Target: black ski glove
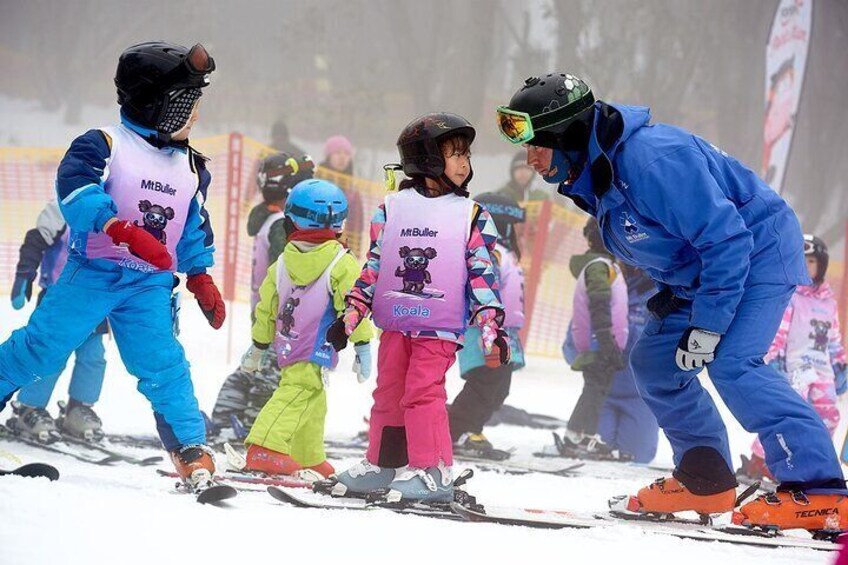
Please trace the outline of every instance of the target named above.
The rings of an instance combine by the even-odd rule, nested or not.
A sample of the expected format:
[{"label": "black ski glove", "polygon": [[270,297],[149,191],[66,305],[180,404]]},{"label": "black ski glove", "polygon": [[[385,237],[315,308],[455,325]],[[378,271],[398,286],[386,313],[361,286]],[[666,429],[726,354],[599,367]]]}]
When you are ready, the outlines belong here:
[{"label": "black ski glove", "polygon": [[615,340],[610,331],[607,330],[596,333],[596,337],[598,341],[599,349],[597,353],[599,358],[598,362],[602,364],[613,372],[621,370],[626,367],[626,361],[622,352]]},{"label": "black ski glove", "polygon": [[344,318],[340,316],[328,327],[325,338],[327,342],[331,344],[336,352],[343,350],[347,346],[348,340],[348,336],[345,330]]}]

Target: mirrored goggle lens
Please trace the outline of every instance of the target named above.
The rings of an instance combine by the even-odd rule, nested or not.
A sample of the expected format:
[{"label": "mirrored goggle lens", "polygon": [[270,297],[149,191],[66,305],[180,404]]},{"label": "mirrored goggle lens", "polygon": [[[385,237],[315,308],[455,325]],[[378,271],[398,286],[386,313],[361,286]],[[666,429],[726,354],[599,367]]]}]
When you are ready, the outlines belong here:
[{"label": "mirrored goggle lens", "polygon": [[192,71],[203,74],[211,72],[215,69],[215,63],[213,59],[202,45],[198,43],[191,48],[186,59],[186,63]]},{"label": "mirrored goggle lens", "polygon": [[498,109],[498,123],[499,129],[503,136],[513,144],[520,144],[525,143],[534,137],[529,117],[525,114],[516,114],[504,112]]}]

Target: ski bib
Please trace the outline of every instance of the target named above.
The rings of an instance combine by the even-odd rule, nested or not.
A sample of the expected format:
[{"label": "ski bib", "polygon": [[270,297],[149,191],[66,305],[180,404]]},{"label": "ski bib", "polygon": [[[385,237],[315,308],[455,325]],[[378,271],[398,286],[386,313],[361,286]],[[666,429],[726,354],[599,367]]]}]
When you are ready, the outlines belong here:
[{"label": "ski bib", "polygon": [[[171,271],[175,271],[179,261],[176,252],[177,245],[182,236],[190,205],[196,196],[199,184],[199,175],[194,171],[188,152],[171,149],[158,149],[122,125],[102,129],[112,140],[111,156],[107,163],[104,188],[117,206],[117,219],[129,221],[148,232],[166,247],[173,260]],[[85,251],[89,258],[110,260],[123,267],[144,272],[154,272],[158,269],[132,254],[127,247],[115,245],[106,233],[89,233]]]},{"label": "ski bib", "polygon": [[500,295],[505,313],[504,328],[512,328],[521,329],[524,325],[525,318],[524,307],[524,274],[515,254],[499,244],[496,244],[496,250],[500,257],[499,271],[500,281]]},{"label": "ski bib", "polygon": [[452,194],[431,198],[424,197],[412,188],[388,195],[385,199],[386,221],[383,230],[380,273],[376,285],[372,311],[375,324],[385,331],[432,331],[439,330],[460,333],[465,331],[467,316],[466,285],[467,281],[466,253],[474,205],[474,201]]},{"label": "ski bib", "polygon": [[334,348],[325,339],[326,332],[337,316],[333,301],[333,293],[330,281],[332,270],[347,252],[342,246],[337,254],[324,271],[316,280],[305,286],[293,285],[282,257],[277,263],[277,289],[279,302],[274,345],[280,367],[285,367],[299,361],[309,361],[328,368],[334,368],[339,360]]},{"label": "ski bib", "polygon": [[571,326],[575,348],[580,353],[591,350],[595,329],[591,327],[591,317],[589,309],[589,296],[586,288],[585,275],[587,268],[591,265],[597,263],[604,263],[611,272],[611,298],[610,303],[612,323],[611,332],[619,348],[623,350],[627,342],[628,334],[628,299],[626,283],[618,265],[606,258],[599,257],[587,263],[578,276],[573,302],[573,317]]}]

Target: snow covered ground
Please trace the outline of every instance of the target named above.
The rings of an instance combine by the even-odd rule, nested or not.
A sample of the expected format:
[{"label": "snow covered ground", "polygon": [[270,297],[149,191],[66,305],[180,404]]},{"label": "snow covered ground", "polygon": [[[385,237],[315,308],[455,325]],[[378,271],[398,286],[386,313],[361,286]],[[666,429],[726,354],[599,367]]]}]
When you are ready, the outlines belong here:
[{"label": "snow covered ground", "polygon": [[[172,492],[173,480],[158,477],[152,469],[124,465],[102,468],[18,444],[0,441],[0,466],[11,467],[10,453],[24,462],[40,460],[59,466],[63,477],[57,483],[5,476],[0,482],[0,565],[98,563],[142,564],[186,562],[225,563],[343,562],[348,563],[527,563],[531,562],[661,564],[769,563],[790,565],[831,563],[832,555],[801,550],[774,550],[685,540],[645,533],[637,527],[617,526],[587,530],[534,530],[525,528],[450,522],[378,511],[370,512],[306,510],[284,506],[262,493],[243,493],[226,508],[205,507]],[[598,478],[585,474],[571,479],[538,474],[520,476],[479,471],[468,487],[482,503],[587,511],[604,509],[609,496],[632,492],[658,476],[658,470],[629,468],[617,478]],[[217,333],[209,327],[192,299],[183,300],[181,339],[192,364],[194,383],[202,408],[211,409],[220,385],[249,342],[248,313],[242,304],[232,311],[233,359],[227,362],[227,326]],[[509,404],[566,419],[580,391],[580,380],[560,360],[530,359],[528,368],[515,376]],[[109,432],[154,434],[153,419],[146,402],[135,389],[135,379],[126,373],[113,341],[107,341],[108,371],[98,412]],[[348,438],[358,432],[369,409],[373,380],[360,386],[349,369],[352,359],[346,352],[329,388],[328,438]],[[528,453],[549,442],[549,431],[499,426],[486,429],[494,444]],[[0,301],[0,341],[25,322],[31,310],[13,311],[5,300]],[[747,453],[752,438],[728,418],[731,439],[737,453]],[[670,448],[663,438],[655,465],[671,466]],[[455,368],[449,376],[449,396],[453,397],[462,385]],[[68,370],[60,381],[52,401],[66,398]],[[333,461],[340,469],[356,460]]]}]

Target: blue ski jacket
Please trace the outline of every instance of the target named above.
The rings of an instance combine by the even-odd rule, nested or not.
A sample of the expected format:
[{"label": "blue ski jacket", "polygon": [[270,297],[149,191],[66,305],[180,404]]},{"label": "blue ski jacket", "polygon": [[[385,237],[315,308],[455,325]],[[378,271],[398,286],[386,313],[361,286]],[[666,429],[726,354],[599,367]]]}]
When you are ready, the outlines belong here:
[{"label": "blue ski jacket", "polygon": [[621,260],[646,271],[661,289],[668,286],[676,296],[693,301],[690,325],[721,334],[726,332],[746,287],[758,284],[810,285],[803,254],[803,241],[800,225],[791,207],[750,169],[715,146],[685,130],[665,124],[650,124],[650,110],[645,107],[606,104],[600,101],[595,104],[594,126],[590,136],[588,164],[574,183],[560,183],[558,192],[572,199],[580,207],[597,218],[606,247]]}]

